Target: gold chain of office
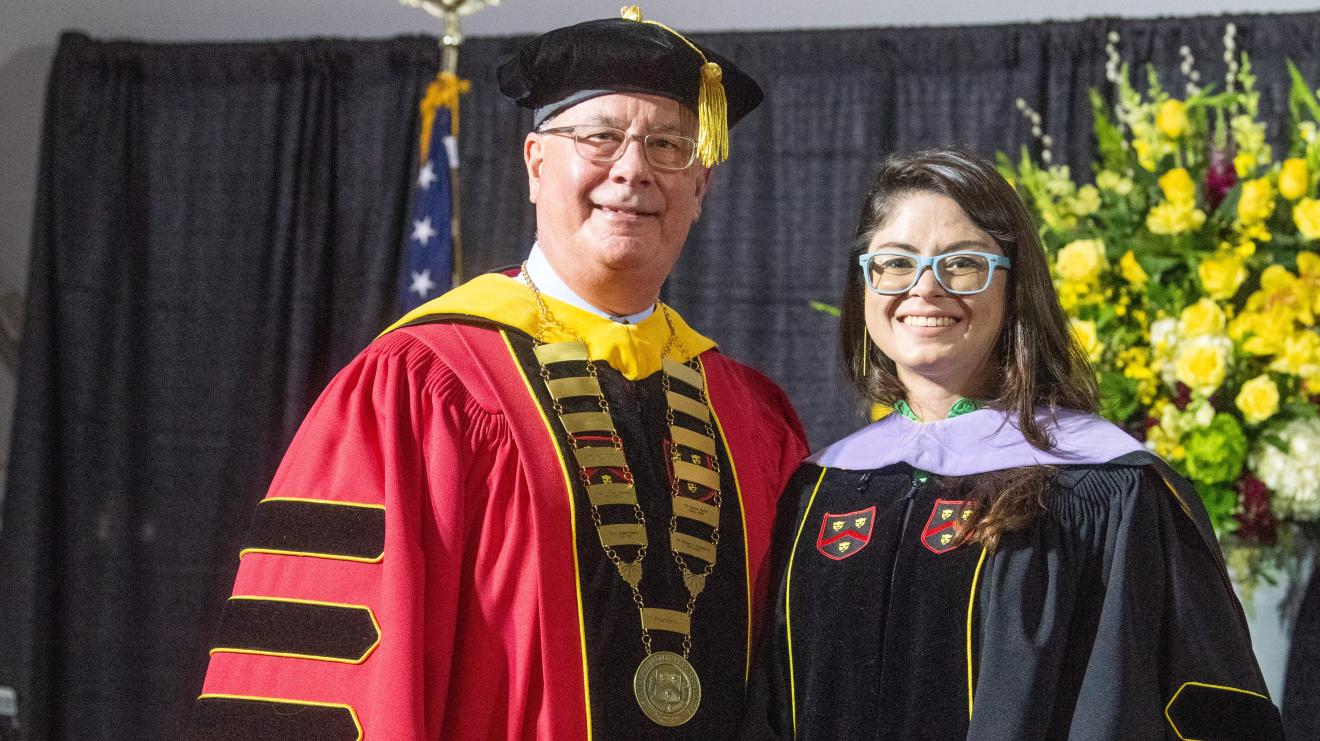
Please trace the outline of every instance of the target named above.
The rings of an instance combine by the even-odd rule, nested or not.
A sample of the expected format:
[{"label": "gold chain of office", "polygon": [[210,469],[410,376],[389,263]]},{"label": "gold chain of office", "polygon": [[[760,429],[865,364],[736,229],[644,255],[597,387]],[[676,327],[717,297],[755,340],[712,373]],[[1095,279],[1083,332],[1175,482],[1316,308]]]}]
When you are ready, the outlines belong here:
[{"label": "gold chain of office", "polygon": [[[678,726],[694,717],[701,700],[700,679],[688,660],[691,652],[691,619],[696,603],[716,562],[721,504],[720,469],[709,401],[699,357],[680,363],[668,358],[676,345],[683,358],[687,357],[667,306],[658,304],[670,332],[661,352],[671,471],[671,513],[668,530],[671,557],[680,570],[689,597],[684,611],[648,607],[640,588],[648,545],[645,515],[638,501],[634,479],[599,380],[599,371],[583,339],[554,317],[524,264],[522,274],[536,301],[539,319],[534,350],[542,379],[553,402],[553,408],[568,439],[602,549],[629,588],[639,612],[645,657],[634,676],[634,694],[646,717],[663,726]],[[682,654],[652,650],[652,629],[683,635]],[[601,507],[628,507],[633,512],[633,524],[604,524]],[[598,411],[567,412],[563,402],[574,397],[594,398]],[[710,527],[708,540],[678,530],[679,517]],[[701,401],[673,391],[674,378],[697,390]],[[573,340],[546,343],[545,328],[554,327]],[[703,426],[701,433],[676,423],[679,413],[693,419]],[[694,493],[703,487],[712,493],[704,501],[681,494],[683,486]],[[631,560],[623,560],[616,548],[635,545],[637,551]],[[584,363],[585,375],[568,373],[566,363]],[[685,560],[689,555],[706,563],[700,571],[694,571]],[[609,446],[585,444],[587,436],[609,440]],[[685,460],[680,447],[692,451]]]}]

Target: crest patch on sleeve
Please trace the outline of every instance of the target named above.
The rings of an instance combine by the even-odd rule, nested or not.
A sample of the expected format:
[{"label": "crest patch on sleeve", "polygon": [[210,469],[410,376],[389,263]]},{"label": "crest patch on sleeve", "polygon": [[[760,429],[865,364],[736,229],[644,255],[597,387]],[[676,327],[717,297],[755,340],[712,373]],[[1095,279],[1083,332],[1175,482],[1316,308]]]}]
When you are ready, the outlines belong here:
[{"label": "crest patch on sleeve", "polygon": [[876,508],[873,506],[866,509],[844,514],[824,513],[817,542],[817,549],[823,555],[834,560],[841,560],[854,556],[869,544],[873,530]]},{"label": "crest patch on sleeve", "polygon": [[929,550],[938,555],[952,550],[960,545],[957,539],[963,528],[963,524],[971,515],[970,501],[937,499],[930,515],[921,533],[921,542]]}]

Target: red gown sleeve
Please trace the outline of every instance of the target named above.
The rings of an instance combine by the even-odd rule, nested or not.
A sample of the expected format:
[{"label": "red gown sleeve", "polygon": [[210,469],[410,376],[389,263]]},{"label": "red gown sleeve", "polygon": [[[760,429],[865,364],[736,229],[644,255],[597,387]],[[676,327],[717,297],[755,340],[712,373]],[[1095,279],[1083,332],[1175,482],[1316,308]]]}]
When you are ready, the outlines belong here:
[{"label": "red gown sleeve", "polygon": [[452,676],[450,669],[464,552],[465,497],[431,493],[464,491],[487,415],[434,353],[404,332],[378,339],[334,379],[315,404],[294,439],[257,514],[217,635],[203,689],[190,723],[191,738],[438,739]]}]

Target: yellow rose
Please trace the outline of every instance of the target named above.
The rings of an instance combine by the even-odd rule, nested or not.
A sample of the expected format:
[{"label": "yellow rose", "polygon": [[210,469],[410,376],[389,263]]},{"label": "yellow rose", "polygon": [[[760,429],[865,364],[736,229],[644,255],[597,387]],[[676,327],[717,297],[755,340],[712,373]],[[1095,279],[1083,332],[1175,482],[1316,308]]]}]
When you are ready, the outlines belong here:
[{"label": "yellow rose", "polygon": [[1312,198],[1302,198],[1294,207],[1293,216],[1294,222],[1301,234],[1308,240],[1320,240],[1320,201]]},{"label": "yellow rose", "polygon": [[1183,337],[1192,337],[1206,335],[1217,335],[1223,333],[1227,320],[1223,310],[1216,302],[1210,299],[1204,298],[1185,308],[1180,314],[1178,330]]},{"label": "yellow rose", "polygon": [[1134,286],[1141,287],[1148,281],[1149,276],[1136,259],[1132,250],[1128,250],[1123,256],[1120,261],[1120,269],[1124,279]]},{"label": "yellow rose", "polygon": [[1298,199],[1308,194],[1310,189],[1310,177],[1306,160],[1298,158],[1289,158],[1283,163],[1278,180],[1278,189],[1281,196],[1290,201]]},{"label": "yellow rose", "polygon": [[1195,201],[1196,187],[1188,171],[1183,168],[1176,168],[1167,172],[1159,178],[1158,183],[1166,198],[1169,202],[1177,204],[1189,204]]},{"label": "yellow rose", "polygon": [[1076,283],[1091,284],[1098,282],[1101,273],[1107,265],[1103,241],[1099,240],[1076,240],[1063,247],[1059,252],[1056,259],[1056,270],[1064,280]]},{"label": "yellow rose", "polygon": [[1277,412],[1280,398],[1278,387],[1268,374],[1262,374],[1243,384],[1235,400],[1236,406],[1242,413],[1245,420],[1252,424],[1260,424],[1272,416]]},{"label": "yellow rose", "polygon": [[1176,99],[1165,100],[1159,107],[1156,116],[1156,125],[1162,134],[1171,139],[1180,138],[1188,131],[1189,123],[1185,104],[1181,101]]},{"label": "yellow rose", "polygon": [[1099,340],[1095,321],[1074,319],[1070,320],[1072,331],[1075,339],[1082,348],[1092,363],[1099,362],[1102,356],[1104,347]]},{"label": "yellow rose", "polygon": [[1216,255],[1202,260],[1197,271],[1203,289],[1207,295],[1216,300],[1225,300],[1231,298],[1237,291],[1249,274],[1244,261],[1232,252],[1221,252]]},{"label": "yellow rose", "polygon": [[1240,178],[1245,178],[1252,174],[1256,165],[1256,158],[1255,154],[1248,152],[1241,152],[1235,156],[1233,161],[1236,174]]},{"label": "yellow rose", "polygon": [[1231,347],[1231,341],[1226,348],[1224,342],[1227,338],[1203,336],[1192,338],[1182,343],[1174,363],[1175,378],[1196,392],[1207,397],[1213,394],[1223,382],[1227,374],[1229,357],[1228,351]]},{"label": "yellow rose", "polygon": [[1147,215],[1146,224],[1148,230],[1155,234],[1166,235],[1174,235],[1197,230],[1204,224],[1206,216],[1204,212],[1194,207],[1190,202],[1182,203],[1162,202],[1153,207]]},{"label": "yellow rose", "polygon": [[1274,190],[1267,177],[1243,181],[1237,209],[1238,219],[1245,224],[1252,224],[1265,221],[1274,211]]}]

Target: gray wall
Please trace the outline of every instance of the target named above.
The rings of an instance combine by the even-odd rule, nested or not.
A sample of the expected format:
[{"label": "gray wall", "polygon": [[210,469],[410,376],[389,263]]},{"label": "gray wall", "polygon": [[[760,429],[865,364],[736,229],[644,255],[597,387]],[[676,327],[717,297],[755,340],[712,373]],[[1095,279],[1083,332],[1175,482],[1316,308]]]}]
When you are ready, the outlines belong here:
[{"label": "gray wall", "polygon": [[[440,24],[422,11],[401,6],[394,0],[229,0],[223,3],[194,0],[0,0],[0,296],[25,288],[44,87],[60,31],[78,29],[95,37],[163,41],[262,39],[317,36],[372,37],[435,32]],[[1314,4],[1296,0],[1113,0],[1097,3],[1021,0],[1010,5],[979,0],[929,0],[925,4],[887,0],[829,0],[813,3],[772,0],[654,0],[640,3],[648,15],[683,30],[704,31],[918,25],[956,25],[1075,19],[1098,16],[1142,17],[1247,12],[1284,12],[1316,9]],[[466,18],[465,30],[470,37],[532,33],[578,21],[616,15],[623,0],[502,0],[502,5]],[[1252,628],[1271,689],[1278,698],[1282,688],[1282,663],[1285,647],[1272,606],[1279,594],[1259,594]],[[11,433],[15,384],[12,369],[0,367],[0,497],[3,491]]]}]

